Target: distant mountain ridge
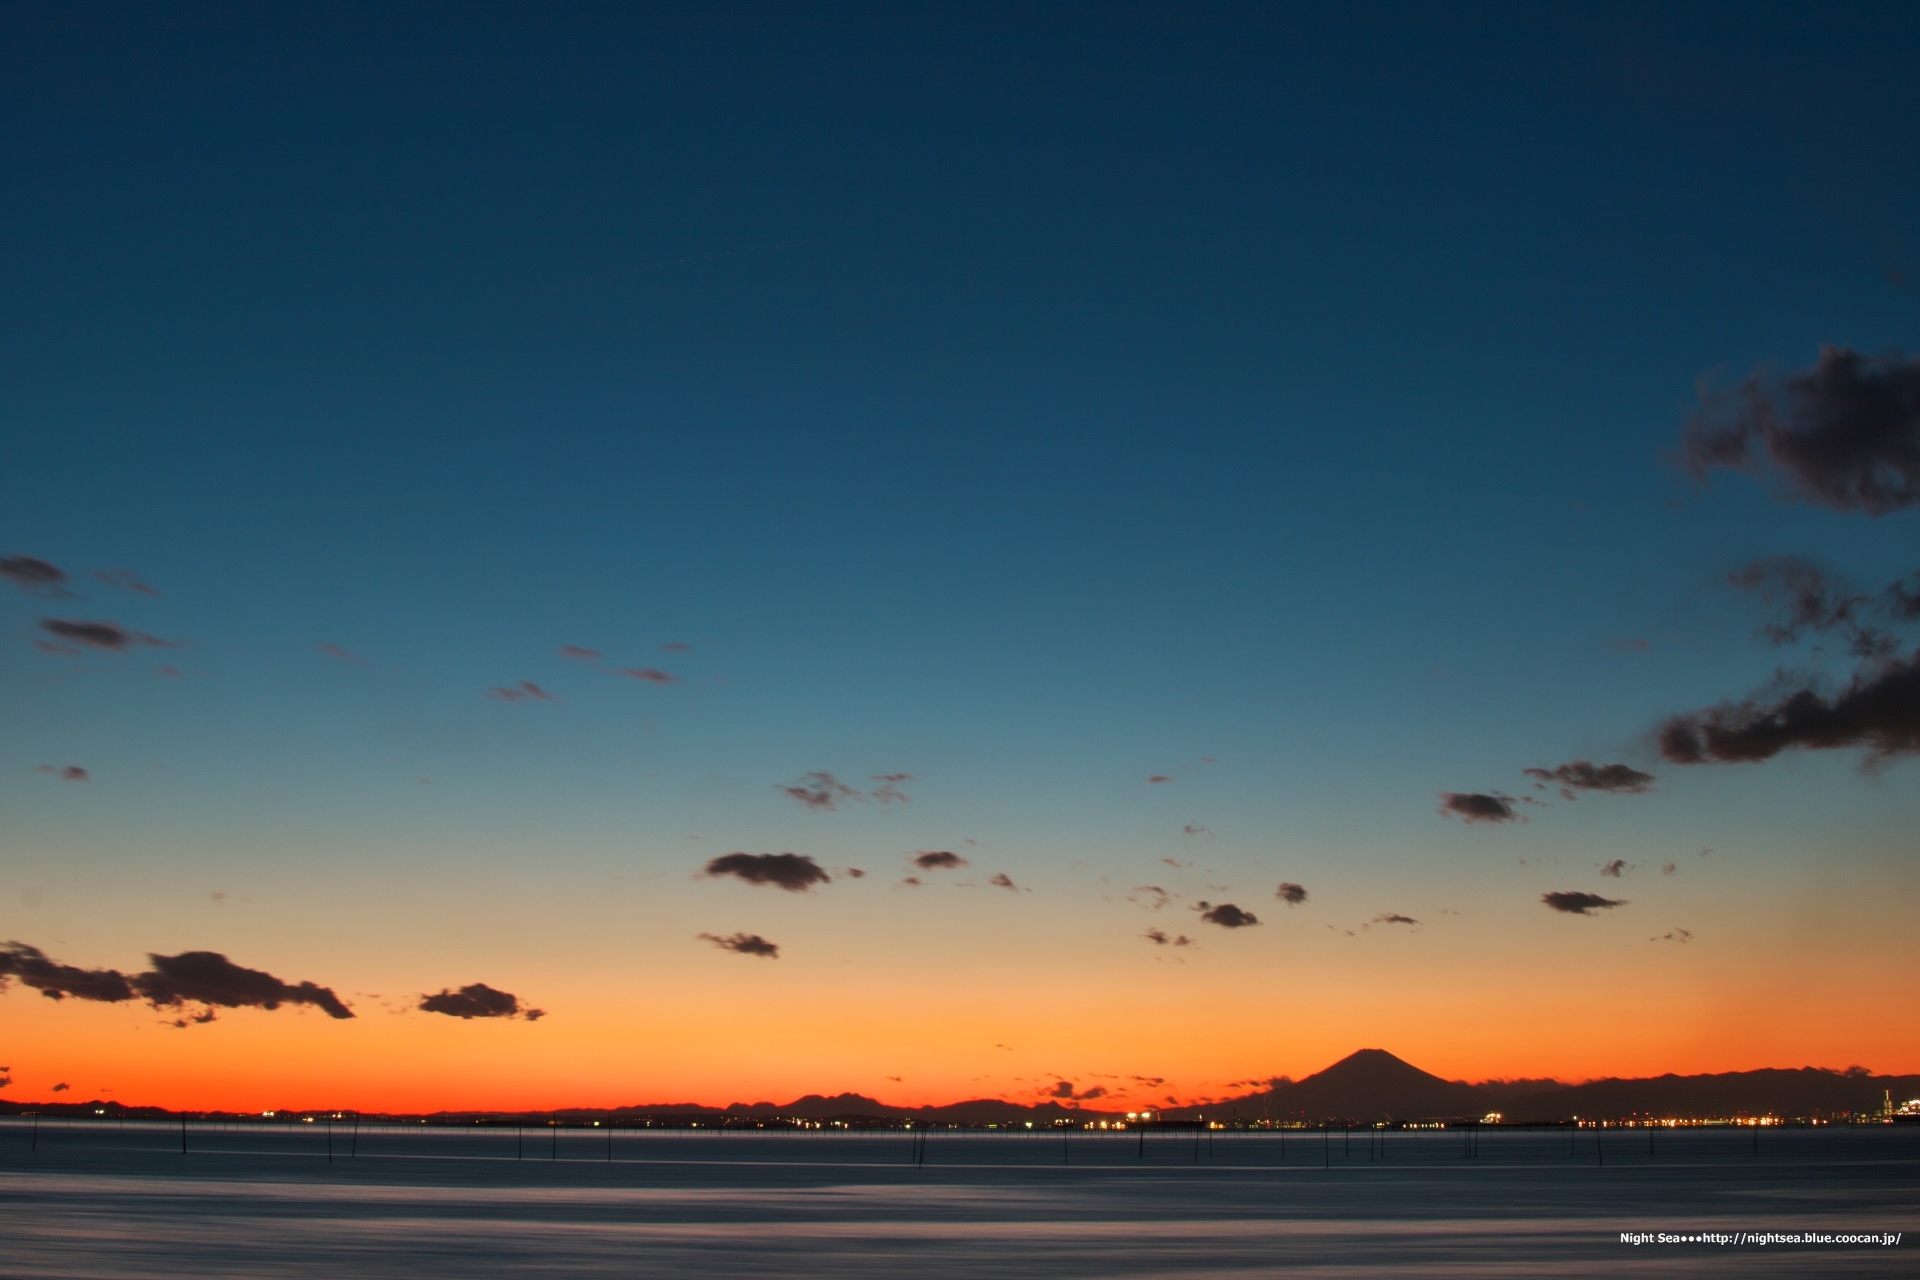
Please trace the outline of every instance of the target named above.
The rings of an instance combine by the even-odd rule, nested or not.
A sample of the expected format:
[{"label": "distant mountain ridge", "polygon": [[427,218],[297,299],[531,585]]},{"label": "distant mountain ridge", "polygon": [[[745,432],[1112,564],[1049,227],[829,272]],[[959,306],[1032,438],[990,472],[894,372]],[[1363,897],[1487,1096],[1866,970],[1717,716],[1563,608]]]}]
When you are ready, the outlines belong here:
[{"label": "distant mountain ridge", "polygon": [[[1920,1075],[1889,1076],[1806,1068],[1625,1079],[1609,1078],[1571,1085],[1554,1080],[1449,1081],[1422,1070],[1384,1050],[1367,1047],[1300,1081],[1277,1080],[1268,1089],[1193,1106],[1170,1107],[1155,1114],[1161,1120],[1235,1123],[1405,1122],[1435,1119],[1477,1118],[1498,1111],[1509,1124],[1650,1115],[1666,1118],[1703,1118],[1769,1114],[1786,1117],[1874,1114],[1890,1092],[1895,1104],[1920,1096]],[[644,1104],[607,1108],[560,1108],[551,1110],[438,1112],[433,1115],[626,1120],[667,1117],[718,1121],[774,1118],[867,1120],[979,1125],[1110,1119],[1126,1114],[1050,1101],[1032,1105],[1001,1099],[975,1099],[937,1106],[895,1107],[863,1094],[808,1095],[783,1105],[765,1101],[717,1107],[692,1103]],[[0,1115],[36,1111],[51,1114],[173,1115],[165,1108],[128,1106],[96,1100],[68,1103],[0,1100]],[[282,1108],[281,1114],[303,1114],[299,1108]]]},{"label": "distant mountain ridge", "polygon": [[1813,1116],[1877,1111],[1890,1091],[1896,1103],[1920,1095],[1920,1076],[1879,1076],[1806,1068],[1626,1079],[1609,1078],[1571,1085],[1554,1080],[1489,1081],[1477,1084],[1443,1080],[1381,1049],[1362,1049],[1302,1081],[1278,1081],[1270,1089],[1201,1106],[1168,1109],[1166,1118],[1290,1122],[1333,1119],[1366,1122],[1478,1117],[1499,1111],[1507,1122],[1556,1121],[1583,1117],[1612,1119],[1644,1114],[1668,1118],[1705,1118],[1744,1115]]}]

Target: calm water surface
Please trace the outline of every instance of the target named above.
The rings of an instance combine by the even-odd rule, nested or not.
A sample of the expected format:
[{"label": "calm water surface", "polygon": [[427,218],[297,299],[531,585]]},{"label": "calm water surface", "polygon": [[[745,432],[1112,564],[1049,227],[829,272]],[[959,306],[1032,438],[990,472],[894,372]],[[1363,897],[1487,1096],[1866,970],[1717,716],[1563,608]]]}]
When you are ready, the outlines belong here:
[{"label": "calm water surface", "polygon": [[[907,1134],[707,1134],[577,1131],[334,1129],[329,1163],[325,1127],[192,1127],[184,1155],[177,1126],[0,1122],[0,1275],[11,1278],[256,1277],[935,1277],[1560,1276],[1920,1275],[1920,1129],[1780,1130],[1752,1136],[1729,1130],[1657,1135],[1651,1154],[1644,1133],[1485,1133],[1474,1157],[1459,1133],[1392,1134],[1381,1149],[1368,1135],[1187,1137],[1055,1136],[931,1134],[920,1166]],[[1906,1232],[1899,1245],[1622,1245],[1621,1232]]]}]

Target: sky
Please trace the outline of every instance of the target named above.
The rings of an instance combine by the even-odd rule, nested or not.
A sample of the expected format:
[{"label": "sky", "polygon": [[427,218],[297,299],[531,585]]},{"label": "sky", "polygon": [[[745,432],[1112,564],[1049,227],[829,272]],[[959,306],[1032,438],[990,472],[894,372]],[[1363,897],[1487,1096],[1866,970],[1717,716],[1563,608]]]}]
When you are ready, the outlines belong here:
[{"label": "sky", "polygon": [[1909,6],[938,5],[14,4],[0,12],[0,790],[0,1098],[93,1097],[180,1107],[417,1109],[749,1102],[852,1090],[895,1104],[1068,1096],[1121,1109],[1212,1099],[1376,1045],[1448,1078],[1590,1077],[1809,1065],[1920,1072],[1920,1037],[1894,997],[1917,967],[1920,571],[1920,16]]}]

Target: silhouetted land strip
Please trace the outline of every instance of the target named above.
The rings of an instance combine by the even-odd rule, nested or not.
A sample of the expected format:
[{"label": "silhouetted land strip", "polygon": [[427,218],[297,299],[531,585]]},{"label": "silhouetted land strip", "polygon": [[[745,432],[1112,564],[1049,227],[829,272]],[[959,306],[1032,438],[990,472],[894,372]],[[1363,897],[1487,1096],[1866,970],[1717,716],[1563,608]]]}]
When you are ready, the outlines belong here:
[{"label": "silhouetted land strip", "polygon": [[[1850,1121],[1874,1115],[1890,1092],[1896,1102],[1920,1096],[1920,1076],[1883,1076],[1809,1068],[1633,1079],[1606,1079],[1569,1086],[1549,1079],[1468,1083],[1435,1077],[1382,1050],[1364,1049],[1301,1081],[1277,1081],[1269,1090],[1153,1113],[1153,1123],[1237,1127],[1397,1124],[1476,1121],[1496,1111],[1508,1123],[1534,1124],[1594,1120],[1775,1118],[1784,1121]],[[822,1123],[842,1129],[902,1129],[912,1126],[1050,1128],[1126,1121],[1126,1113],[1045,1102],[1030,1106],[998,1099],[978,1099],[944,1106],[892,1107],[861,1094],[809,1095],[786,1104],[764,1102],[716,1108],[684,1103],[529,1111],[441,1112],[380,1117],[442,1125],[594,1125],[625,1128],[787,1128]],[[93,1100],[73,1103],[0,1101],[0,1115],[32,1113],[59,1116],[107,1115],[156,1118],[177,1115],[165,1109]],[[347,1110],[276,1107],[277,1117],[352,1116]]]}]

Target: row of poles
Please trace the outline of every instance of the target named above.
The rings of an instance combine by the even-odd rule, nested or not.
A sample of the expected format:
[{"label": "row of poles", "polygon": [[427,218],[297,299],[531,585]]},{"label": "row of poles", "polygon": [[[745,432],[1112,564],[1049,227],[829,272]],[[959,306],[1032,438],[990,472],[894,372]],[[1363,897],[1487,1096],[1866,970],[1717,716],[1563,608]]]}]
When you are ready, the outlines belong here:
[{"label": "row of poles", "polygon": [[[926,1163],[929,1129],[910,1130],[910,1162],[920,1168]],[[1479,1158],[1482,1125],[1462,1125],[1462,1159]],[[1368,1126],[1368,1161],[1386,1160],[1387,1129]],[[1193,1127],[1192,1163],[1200,1163],[1203,1137],[1206,1158],[1213,1158],[1213,1129]],[[327,1163],[333,1163],[336,1153],[334,1120],[324,1122]],[[1604,1127],[1593,1126],[1595,1165],[1604,1167]],[[349,1131],[346,1158],[357,1158],[360,1122],[356,1115]],[[1331,1167],[1331,1125],[1322,1125],[1323,1167]],[[182,1114],[179,1126],[180,1154],[189,1154],[189,1119]],[[1071,1140],[1074,1130],[1062,1126],[1062,1164],[1071,1164]],[[525,1158],[525,1126],[515,1126],[516,1162]],[[1579,1125],[1568,1126],[1570,1158],[1578,1158]],[[605,1128],[604,1161],[611,1163],[614,1157],[613,1128]],[[550,1126],[549,1161],[557,1161],[559,1126]],[[1352,1158],[1352,1127],[1343,1125],[1343,1159]],[[30,1116],[30,1151],[37,1151],[39,1115]],[[1137,1126],[1137,1159],[1145,1158],[1147,1129]],[[1647,1126],[1647,1154],[1650,1159],[1656,1155],[1656,1126]],[[1752,1127],[1751,1154],[1759,1155],[1760,1126]],[[1278,1131],[1281,1155],[1284,1160],[1287,1129]]]}]

